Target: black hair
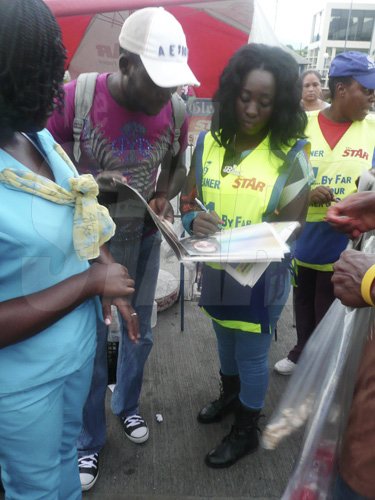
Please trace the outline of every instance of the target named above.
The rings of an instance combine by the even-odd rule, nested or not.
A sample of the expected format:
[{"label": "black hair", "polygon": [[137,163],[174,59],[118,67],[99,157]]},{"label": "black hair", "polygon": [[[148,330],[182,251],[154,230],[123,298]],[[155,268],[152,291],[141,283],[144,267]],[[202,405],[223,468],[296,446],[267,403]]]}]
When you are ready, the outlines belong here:
[{"label": "black hair", "polygon": [[136,65],[143,64],[139,55],[129,51],[128,50],[121,47],[120,46],[119,52],[120,56],[123,55],[125,55],[132,63]]},{"label": "black hair", "polygon": [[15,131],[36,131],[43,127],[55,104],[62,109],[63,103],[63,93],[62,86],[66,53],[62,40],[60,29],[55,18],[43,0],[0,0],[0,140],[5,141],[13,135]]},{"label": "black hair", "polygon": [[328,81],[328,85],[331,97],[331,99],[334,99],[335,97],[337,84],[340,83],[344,84],[346,86],[350,86],[353,82],[354,81],[352,77],[348,76],[344,77],[330,77]]},{"label": "black hair", "polygon": [[214,96],[214,111],[211,128],[211,132],[216,141],[227,149],[233,141],[237,128],[235,105],[245,78],[250,71],[257,69],[268,71],[274,76],[276,88],[272,114],[269,121],[270,143],[271,149],[277,154],[284,156],[280,151],[282,146],[291,146],[295,139],[304,137],[304,132],[307,122],[306,114],[300,106],[301,86],[298,71],[298,65],[290,55],[280,48],[251,43],[242,47],[232,56],[220,77],[219,87]]},{"label": "black hair", "polygon": [[311,74],[315,75],[318,79],[320,84],[322,84],[323,83],[322,76],[319,71],[312,69],[308,69],[303,72],[300,77],[302,85],[304,79],[307,75]]}]

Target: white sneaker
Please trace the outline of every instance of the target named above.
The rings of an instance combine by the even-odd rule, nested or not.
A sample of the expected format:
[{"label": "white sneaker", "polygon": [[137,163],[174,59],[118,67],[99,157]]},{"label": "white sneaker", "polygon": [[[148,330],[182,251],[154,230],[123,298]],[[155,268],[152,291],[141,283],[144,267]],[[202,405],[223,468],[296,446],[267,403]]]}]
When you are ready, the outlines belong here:
[{"label": "white sneaker", "polygon": [[87,491],[93,487],[98,477],[99,472],[98,467],[98,453],[93,454],[85,456],[78,458],[79,471],[81,486],[82,491]]},{"label": "white sneaker", "polygon": [[284,358],[277,362],[274,366],[274,370],[280,374],[283,375],[291,375],[296,367],[296,363],[293,362],[287,358]]},{"label": "white sneaker", "polygon": [[149,434],[149,430],[147,424],[143,418],[139,415],[133,415],[126,417],[121,417],[126,436],[133,442],[140,444],[148,440]]}]

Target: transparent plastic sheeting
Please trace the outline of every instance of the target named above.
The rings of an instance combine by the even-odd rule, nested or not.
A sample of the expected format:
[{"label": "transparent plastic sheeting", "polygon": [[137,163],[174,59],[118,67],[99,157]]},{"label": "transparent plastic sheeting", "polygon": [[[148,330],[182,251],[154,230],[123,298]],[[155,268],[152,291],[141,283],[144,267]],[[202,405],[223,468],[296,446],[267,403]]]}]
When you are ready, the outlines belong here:
[{"label": "transparent plastic sheeting", "polygon": [[[332,483],[336,475],[336,459],[351,404],[359,363],[365,341],[374,323],[375,315],[375,308],[368,307],[356,309],[347,308],[336,300],[316,329],[304,349],[283,396],[263,433],[262,440],[263,447],[267,449],[275,449],[282,440],[305,425],[305,433],[301,449],[293,472],[283,496],[281,500],[325,500],[331,498]],[[372,231],[365,236],[362,245],[362,251],[375,254],[375,238]]]}]

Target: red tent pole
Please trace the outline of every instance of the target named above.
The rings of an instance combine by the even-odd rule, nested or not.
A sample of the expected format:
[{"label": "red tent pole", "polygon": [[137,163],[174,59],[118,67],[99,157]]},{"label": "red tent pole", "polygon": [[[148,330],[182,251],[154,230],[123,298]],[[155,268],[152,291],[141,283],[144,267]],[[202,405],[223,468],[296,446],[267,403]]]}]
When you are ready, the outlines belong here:
[{"label": "red tent pole", "polygon": [[[79,2],[76,0],[44,0],[56,17],[95,14],[101,12],[106,12],[126,10],[134,10],[151,6],[169,6],[184,5],[186,6],[194,4],[202,3],[202,0],[117,0],[87,0]],[[215,4],[218,1],[226,1],[224,0],[215,0]],[[207,7],[207,2],[203,2],[206,4]]]}]

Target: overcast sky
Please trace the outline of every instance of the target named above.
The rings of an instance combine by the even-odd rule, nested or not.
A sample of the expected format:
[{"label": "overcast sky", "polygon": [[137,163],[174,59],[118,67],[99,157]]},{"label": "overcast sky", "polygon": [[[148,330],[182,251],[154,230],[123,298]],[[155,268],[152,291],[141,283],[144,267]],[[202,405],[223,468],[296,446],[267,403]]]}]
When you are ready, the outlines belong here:
[{"label": "overcast sky", "polygon": [[[325,0],[258,0],[262,10],[272,28],[274,28],[276,35],[281,43],[291,45],[296,49],[306,46],[309,42],[312,26],[313,15],[324,7],[328,1]],[[373,3],[373,0],[353,0],[353,6],[357,3]],[[341,2],[347,3],[349,7],[352,0],[338,0]]]}]

